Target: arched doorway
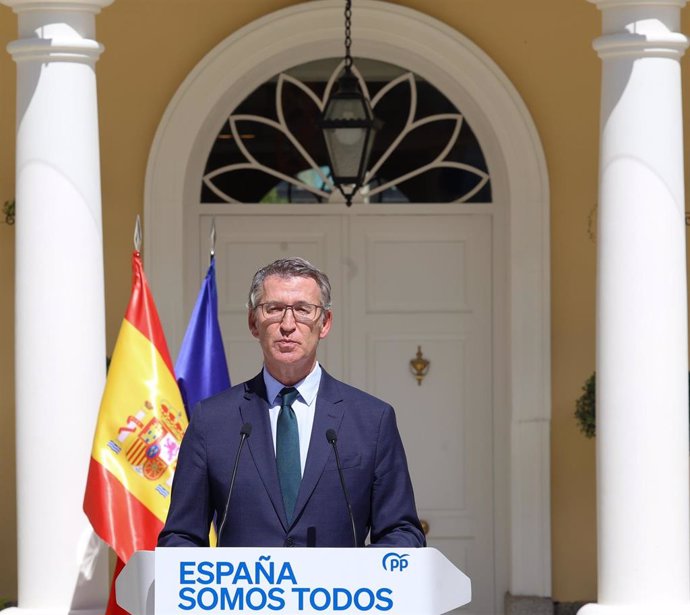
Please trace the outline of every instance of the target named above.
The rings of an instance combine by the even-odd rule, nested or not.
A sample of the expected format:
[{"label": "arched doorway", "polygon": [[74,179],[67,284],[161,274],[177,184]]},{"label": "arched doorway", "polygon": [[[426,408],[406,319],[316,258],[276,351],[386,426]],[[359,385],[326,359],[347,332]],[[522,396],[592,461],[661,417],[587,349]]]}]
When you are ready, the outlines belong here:
[{"label": "arched doorway", "polygon": [[[392,275],[417,274],[392,267],[384,271],[375,264],[400,262],[412,241],[428,246],[457,226],[457,233],[446,239],[449,246],[485,237],[473,258],[488,266],[488,286],[482,269],[470,274],[484,280],[488,328],[468,352],[485,351],[479,370],[468,375],[471,381],[488,377],[488,397],[470,400],[468,413],[449,427],[456,444],[471,442],[475,422],[483,417],[482,429],[488,429],[480,448],[488,458],[470,458],[456,473],[471,476],[484,485],[483,504],[472,513],[490,520],[481,540],[472,537],[484,559],[474,584],[484,589],[470,610],[499,612],[503,593],[550,595],[549,431],[550,405],[548,263],[548,187],[542,151],[532,122],[516,91],[488,57],[460,34],[423,14],[384,2],[362,1],[354,12],[355,55],[402,66],[437,85],[471,123],[491,170],[492,204],[479,215],[465,211],[448,212],[448,205],[432,205],[423,212],[432,216],[417,224],[387,204],[385,212],[354,208],[346,214],[340,204],[291,205],[289,214],[268,203],[248,212],[239,205],[200,208],[200,184],[210,149],[228,115],[249,93],[284,69],[341,54],[342,3],[327,0],[301,4],[265,17],[233,34],[205,57],[178,90],[162,120],[150,155],[145,200],[146,264],[173,350],[178,346],[207,256],[208,218],[214,214],[221,233],[251,235],[257,227],[267,229],[281,215],[281,228],[290,223],[293,240],[311,228],[313,243],[339,247],[320,263],[343,289],[342,317],[345,327],[329,344],[327,364],[329,370],[395,402],[384,382],[397,380],[399,372],[386,373],[396,356],[425,338],[436,373],[458,378],[458,357],[448,347],[462,348],[463,330],[416,331],[406,337],[382,327],[375,313],[387,300],[395,309],[396,301],[366,294]],[[419,503],[422,515],[434,514],[430,536],[444,550],[452,548],[453,505]],[[237,279],[228,308],[241,313],[247,279]],[[402,414],[401,424],[407,422],[406,447],[414,449],[420,424]],[[414,479],[416,483],[435,481],[433,463]],[[418,388],[432,393],[425,402],[434,407],[448,403],[434,397],[435,388]],[[238,374],[231,349],[230,364],[235,381],[248,374]],[[375,254],[373,260],[354,262],[351,255]],[[374,300],[373,314],[362,313],[362,306]],[[395,252],[402,236],[408,239],[406,250]],[[224,333],[232,345],[236,326]],[[353,339],[364,322],[365,334]],[[456,562],[466,569],[473,562]],[[295,251],[289,240],[284,249]]]}]

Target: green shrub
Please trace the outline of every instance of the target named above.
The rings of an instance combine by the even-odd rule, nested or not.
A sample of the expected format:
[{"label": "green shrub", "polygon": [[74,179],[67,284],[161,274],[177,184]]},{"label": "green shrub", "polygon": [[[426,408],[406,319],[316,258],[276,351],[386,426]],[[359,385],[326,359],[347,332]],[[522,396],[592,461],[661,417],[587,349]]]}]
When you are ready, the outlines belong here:
[{"label": "green shrub", "polygon": [[[590,377],[585,382],[582,388],[583,393],[576,401],[576,409],[574,414],[580,429],[587,438],[593,438],[596,434],[596,391],[595,387],[596,379],[596,373],[592,373]],[[688,377],[689,389],[690,387],[690,372]]]},{"label": "green shrub", "polygon": [[596,374],[592,373],[590,377],[585,382],[582,388],[583,394],[576,400],[576,405],[575,416],[581,431],[588,438],[594,437],[596,433],[596,405],[595,384]]}]

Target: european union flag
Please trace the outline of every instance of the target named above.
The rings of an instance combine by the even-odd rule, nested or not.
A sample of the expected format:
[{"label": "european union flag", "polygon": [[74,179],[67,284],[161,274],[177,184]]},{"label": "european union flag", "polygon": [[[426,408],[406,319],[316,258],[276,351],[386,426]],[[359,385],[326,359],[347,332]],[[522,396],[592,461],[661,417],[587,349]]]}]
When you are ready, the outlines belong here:
[{"label": "european union flag", "polygon": [[220,392],[230,386],[230,379],[218,318],[217,293],[215,273],[215,259],[212,255],[210,265],[198,297],[185,334],[175,366],[175,373],[187,413],[190,418],[193,409],[197,402]]}]

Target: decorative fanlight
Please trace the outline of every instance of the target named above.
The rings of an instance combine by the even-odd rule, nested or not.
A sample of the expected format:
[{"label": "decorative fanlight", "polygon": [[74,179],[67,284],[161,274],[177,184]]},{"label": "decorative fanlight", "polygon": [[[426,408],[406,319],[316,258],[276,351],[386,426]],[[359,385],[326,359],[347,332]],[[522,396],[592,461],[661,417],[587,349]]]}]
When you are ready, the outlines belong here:
[{"label": "decorative fanlight", "polygon": [[369,101],[364,95],[352,70],[351,43],[351,0],[346,0],[345,17],[345,48],[344,69],[335,88],[325,105],[320,124],[326,144],[333,181],[345,198],[347,206],[351,206],[352,198],[363,183],[376,133],[382,123],[374,117]]}]

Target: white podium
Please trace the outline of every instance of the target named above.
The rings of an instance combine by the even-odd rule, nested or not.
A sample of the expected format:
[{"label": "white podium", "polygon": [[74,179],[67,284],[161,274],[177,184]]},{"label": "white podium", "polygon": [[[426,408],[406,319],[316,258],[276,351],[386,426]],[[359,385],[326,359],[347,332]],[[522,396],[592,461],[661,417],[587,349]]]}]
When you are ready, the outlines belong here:
[{"label": "white podium", "polygon": [[368,548],[159,548],[154,551],[139,551],[132,557],[116,581],[117,604],[133,615],[220,615],[226,613],[262,613],[319,615],[325,612],[347,615],[388,612],[392,615],[439,615],[468,603],[471,599],[471,581],[435,548],[404,549]]}]

